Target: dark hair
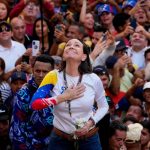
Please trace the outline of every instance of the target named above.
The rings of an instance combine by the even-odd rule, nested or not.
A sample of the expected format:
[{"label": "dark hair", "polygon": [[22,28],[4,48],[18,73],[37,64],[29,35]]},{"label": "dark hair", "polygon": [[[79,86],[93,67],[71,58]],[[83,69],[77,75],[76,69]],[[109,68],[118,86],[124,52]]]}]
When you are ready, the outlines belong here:
[{"label": "dark hair", "polygon": [[120,121],[118,120],[116,120],[112,122],[109,127],[109,138],[111,138],[114,134],[115,136],[116,130],[125,131],[126,132],[128,128]]},{"label": "dark hair", "polygon": [[115,16],[113,20],[113,24],[115,29],[119,32],[121,31],[120,28],[121,27],[125,25],[127,20],[130,18],[130,15],[126,13],[120,13],[116,15]]},{"label": "dark hair", "polygon": [[125,122],[130,121],[133,123],[138,123],[139,121],[133,117],[131,116],[127,117],[126,116],[123,120],[123,123],[127,123]]},{"label": "dark hair", "polygon": [[145,128],[146,128],[150,134],[150,121],[149,120],[145,120],[140,122],[144,129]]},{"label": "dark hair", "polygon": [[34,65],[36,61],[47,63],[51,64],[53,70],[54,68],[54,60],[51,56],[44,54],[39,55],[41,56],[37,56],[34,62]]},{"label": "dark hair", "polygon": [[144,56],[146,59],[147,54],[150,53],[150,48],[149,48],[145,51]]},{"label": "dark hair", "polygon": [[150,121],[148,120],[144,120],[139,123],[144,127],[142,128],[146,128],[150,134]]},{"label": "dark hair", "polygon": [[[50,24],[50,22],[45,18],[43,18],[43,21],[46,22],[46,23],[48,27],[49,32],[48,33],[48,38],[49,46],[48,51],[49,51],[53,43],[53,40],[54,30]],[[37,22],[42,20],[41,16],[40,18],[37,18],[34,23],[33,28],[33,40],[39,40],[39,37],[37,36],[36,29],[36,24]]]},{"label": "dark hair", "polygon": [[3,74],[1,75],[0,76],[0,84],[3,80],[3,78],[2,78],[5,70],[5,63],[4,59],[0,57],[0,68],[3,70]]},{"label": "dark hair", "polygon": [[85,34],[85,29],[83,25],[77,22],[74,22],[70,24],[69,27],[72,26],[77,26],[78,28],[79,33]]},{"label": "dark hair", "polygon": [[[90,61],[89,55],[90,49],[85,43],[78,39],[83,45],[83,51],[85,55],[86,53],[87,57],[84,62],[83,60],[81,63],[82,64],[80,64],[78,69],[80,74],[91,73],[92,73],[92,67]],[[64,61],[63,60],[62,67],[61,71],[65,69],[66,65],[66,62]]]},{"label": "dark hair", "polygon": [[99,26],[94,26],[94,32],[102,32],[104,33],[108,30],[106,28]]},{"label": "dark hair", "polygon": [[0,57],[0,66],[3,71],[5,70],[5,63],[4,59]]}]

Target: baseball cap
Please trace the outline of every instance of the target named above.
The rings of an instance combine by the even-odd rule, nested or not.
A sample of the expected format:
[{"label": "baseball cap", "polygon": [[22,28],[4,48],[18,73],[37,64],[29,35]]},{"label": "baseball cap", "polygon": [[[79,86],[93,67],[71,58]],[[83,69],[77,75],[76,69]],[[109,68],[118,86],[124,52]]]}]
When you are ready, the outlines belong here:
[{"label": "baseball cap", "polygon": [[8,111],[6,107],[2,104],[0,106],[0,121],[8,120],[9,118]]},{"label": "baseball cap", "polygon": [[106,59],[106,63],[105,61],[106,66],[108,69],[112,69],[117,61],[119,59],[115,56],[110,56]]},{"label": "baseball cap", "polygon": [[117,44],[116,49],[117,50],[126,50],[127,48],[127,47],[123,39],[118,40],[119,43]]},{"label": "baseball cap", "polygon": [[146,82],[143,87],[143,90],[150,89],[150,82]]},{"label": "baseball cap", "polygon": [[103,12],[114,13],[113,7],[107,4],[102,4],[104,5],[99,6],[98,11],[98,15],[101,15]]},{"label": "baseball cap", "polygon": [[109,78],[109,74],[106,68],[103,66],[97,65],[99,66],[94,67],[93,70],[94,73],[100,75],[107,75]]},{"label": "baseball cap", "polygon": [[125,1],[122,8],[124,9],[125,8],[129,6],[133,8],[136,4],[136,1],[134,0],[129,0]]},{"label": "baseball cap", "polygon": [[143,126],[141,124],[137,123],[132,123],[134,124],[130,124],[129,123],[128,128],[126,139],[126,143],[135,143],[139,141],[140,141],[141,136],[141,132],[143,128]]},{"label": "baseball cap", "polygon": [[15,71],[17,72],[14,72],[10,78],[12,83],[14,81],[21,79],[20,80],[28,81],[27,80],[27,78],[25,72],[19,71],[21,72]]}]

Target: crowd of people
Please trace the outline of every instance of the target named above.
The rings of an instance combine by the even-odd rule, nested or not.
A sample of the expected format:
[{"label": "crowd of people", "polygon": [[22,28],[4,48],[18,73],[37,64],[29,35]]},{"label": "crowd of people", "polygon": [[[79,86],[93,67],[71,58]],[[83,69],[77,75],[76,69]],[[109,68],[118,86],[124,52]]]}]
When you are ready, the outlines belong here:
[{"label": "crowd of people", "polygon": [[150,150],[150,0],[0,0],[0,150]]}]

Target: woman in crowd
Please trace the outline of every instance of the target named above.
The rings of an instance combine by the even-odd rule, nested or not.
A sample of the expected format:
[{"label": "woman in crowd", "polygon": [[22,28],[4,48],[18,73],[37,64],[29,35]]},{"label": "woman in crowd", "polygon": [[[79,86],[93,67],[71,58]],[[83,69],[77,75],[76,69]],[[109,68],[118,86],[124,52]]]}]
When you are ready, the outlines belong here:
[{"label": "woman in crowd", "polygon": [[94,31],[94,21],[95,23],[94,18],[92,14],[93,13],[88,13],[86,12],[87,8],[87,0],[83,0],[83,2],[80,14],[80,23],[82,23],[84,27],[86,33],[90,36],[92,36]]},{"label": "woman in crowd", "polygon": [[43,37],[44,45],[41,44],[43,44],[42,41],[42,36],[41,23],[42,19],[40,18],[39,18],[34,22],[33,29],[33,40],[39,40],[40,42],[40,50],[43,46],[44,50],[45,51],[41,53],[48,54],[50,53],[50,49],[52,45],[53,41],[53,30],[49,23],[49,21],[45,19],[43,19]]},{"label": "woman in crowd", "polygon": [[1,0],[0,3],[0,21],[3,20],[7,20],[8,18],[9,12],[9,8],[8,4],[6,0]]},{"label": "woman in crowd", "polygon": [[[104,117],[108,110],[108,105],[105,98],[105,94],[103,86],[97,75],[95,75],[92,71],[89,59],[88,48],[85,44],[80,41],[76,39],[72,39],[68,41],[65,47],[63,55],[64,64],[60,72],[53,71],[47,74],[36,93],[34,94],[33,99],[31,105],[32,108],[37,110],[46,107],[45,102],[47,105],[51,105],[51,101],[48,101],[53,98],[45,98],[47,94],[51,91],[52,96],[57,96],[64,92],[67,88],[82,84],[86,87],[84,95],[76,100],[63,102],[54,107],[54,119],[53,123],[54,127],[51,137],[49,149],[58,150],[68,150],[73,149],[73,146],[80,149],[85,150],[101,150],[100,140],[97,132],[97,128],[95,126],[98,121]],[[93,114],[93,106],[95,100],[97,103],[98,109]]]}]

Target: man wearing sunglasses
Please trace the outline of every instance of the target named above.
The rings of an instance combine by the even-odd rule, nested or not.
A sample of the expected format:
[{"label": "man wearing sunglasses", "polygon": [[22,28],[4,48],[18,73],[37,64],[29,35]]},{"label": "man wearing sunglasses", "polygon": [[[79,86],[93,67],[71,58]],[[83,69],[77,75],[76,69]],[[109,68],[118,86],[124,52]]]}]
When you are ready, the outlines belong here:
[{"label": "man wearing sunglasses", "polygon": [[12,40],[11,38],[12,34],[11,28],[10,24],[6,23],[8,22],[2,21],[0,23],[0,58],[1,56],[4,60],[6,65],[5,72],[6,73],[13,71],[15,68],[15,64],[18,59],[24,54],[26,50],[23,44],[17,42]]}]

